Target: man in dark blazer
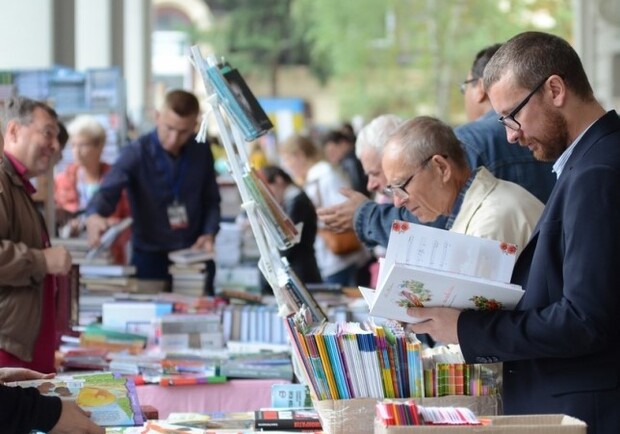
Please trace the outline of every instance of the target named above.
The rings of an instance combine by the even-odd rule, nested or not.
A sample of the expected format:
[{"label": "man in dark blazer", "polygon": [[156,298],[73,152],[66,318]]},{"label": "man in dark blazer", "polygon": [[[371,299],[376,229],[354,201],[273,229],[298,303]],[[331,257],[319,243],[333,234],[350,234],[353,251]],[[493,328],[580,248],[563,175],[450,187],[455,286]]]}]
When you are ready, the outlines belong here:
[{"label": "man in dark blazer", "polygon": [[528,147],[538,160],[555,161],[554,170],[558,178],[538,225],[516,264],[512,281],[523,286],[525,293],[516,310],[487,312],[436,308],[411,309],[411,314],[429,320],[411,327],[417,333],[428,333],[438,341],[459,343],[467,363],[504,362],[503,402],[505,414],[564,413],[587,422],[589,433],[620,433],[620,385],[620,119],[615,111],[606,112],[596,100],[578,56],[565,40],[545,33],[527,32],[516,36],[502,46],[489,62],[484,72],[484,84],[493,106],[506,128],[508,141]]}]

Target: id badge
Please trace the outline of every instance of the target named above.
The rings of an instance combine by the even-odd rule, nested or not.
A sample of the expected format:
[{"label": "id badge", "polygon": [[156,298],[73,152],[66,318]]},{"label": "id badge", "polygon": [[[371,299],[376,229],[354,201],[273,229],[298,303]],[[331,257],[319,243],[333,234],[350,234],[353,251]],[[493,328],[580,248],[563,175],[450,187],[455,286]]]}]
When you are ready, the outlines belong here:
[{"label": "id badge", "polygon": [[172,203],[174,204],[168,206],[167,211],[170,225],[173,230],[183,229],[188,227],[188,219],[186,207],[184,205],[177,202]]}]

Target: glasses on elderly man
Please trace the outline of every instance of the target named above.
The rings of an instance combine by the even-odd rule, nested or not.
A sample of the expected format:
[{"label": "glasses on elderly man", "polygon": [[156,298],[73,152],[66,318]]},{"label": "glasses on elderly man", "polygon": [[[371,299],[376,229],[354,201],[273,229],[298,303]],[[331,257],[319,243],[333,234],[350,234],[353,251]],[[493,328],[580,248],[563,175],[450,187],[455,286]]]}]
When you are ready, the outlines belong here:
[{"label": "glasses on elderly man", "polygon": [[520,131],[522,125],[514,118],[524,106],[528,103],[531,98],[545,83],[549,77],[549,75],[537,85],[533,89],[509,114],[505,116],[501,116],[497,121],[505,126],[515,131]]},{"label": "glasses on elderly man", "polygon": [[427,158],[423,160],[420,164],[418,168],[409,178],[399,185],[388,185],[384,188],[383,193],[387,196],[392,197],[396,197],[404,201],[408,200],[409,194],[406,189],[416,175],[422,171],[428,163],[432,159],[434,155],[432,155]]}]

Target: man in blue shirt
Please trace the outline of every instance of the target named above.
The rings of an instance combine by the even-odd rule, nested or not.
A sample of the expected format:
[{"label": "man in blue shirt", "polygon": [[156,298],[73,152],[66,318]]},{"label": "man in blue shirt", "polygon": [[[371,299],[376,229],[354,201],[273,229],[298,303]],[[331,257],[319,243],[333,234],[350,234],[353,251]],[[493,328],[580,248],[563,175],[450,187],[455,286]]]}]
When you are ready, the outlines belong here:
[{"label": "man in blue shirt", "polygon": [[[551,164],[535,160],[528,149],[508,143],[503,126],[497,122],[497,115],[493,110],[482,85],[482,73],[488,61],[501,45],[496,44],[482,50],[477,54],[467,78],[460,86],[465,99],[466,114],[471,121],[454,129],[456,136],[462,143],[471,169],[484,166],[498,178],[516,183],[524,187],[545,204],[555,183]],[[326,224],[336,230],[354,229],[362,242],[369,246],[380,245],[387,247],[392,221],[398,219],[418,223],[418,220],[405,209],[396,207],[392,204],[379,204],[358,193],[351,191],[345,191],[348,201],[333,207],[317,210],[319,218]],[[445,218],[431,224],[436,227],[443,227]]]},{"label": "man in blue shirt", "polygon": [[99,245],[101,235],[107,228],[105,217],[113,212],[123,189],[127,190],[133,221],[131,263],[136,266],[138,278],[170,280],[168,253],[175,250],[191,247],[213,253],[215,236],[219,230],[220,212],[220,196],[215,174],[213,157],[208,144],[194,141],[199,112],[199,103],[194,94],[181,90],[172,90],[166,96],[163,109],[156,114],[156,129],[122,148],[119,158],[105,177],[98,191],[89,203],[87,210],[87,227],[90,244]]}]

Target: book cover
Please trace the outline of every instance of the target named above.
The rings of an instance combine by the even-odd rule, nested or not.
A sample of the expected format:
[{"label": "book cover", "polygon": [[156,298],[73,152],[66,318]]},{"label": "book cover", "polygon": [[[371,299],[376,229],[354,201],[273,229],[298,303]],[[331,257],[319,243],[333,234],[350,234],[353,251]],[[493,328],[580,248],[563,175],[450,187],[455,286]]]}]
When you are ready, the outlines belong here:
[{"label": "book cover", "polygon": [[308,386],[304,384],[273,384],[271,387],[271,408],[286,408],[309,407],[313,406]]},{"label": "book cover", "polygon": [[318,413],[315,408],[282,409],[273,408],[256,410],[255,414],[255,422],[254,427],[263,431],[274,430],[306,430],[313,429],[318,430],[322,429]]},{"label": "book cover", "polygon": [[409,315],[407,311],[412,307],[451,307],[461,309],[494,310],[505,309],[513,309],[521,298],[524,292],[519,286],[496,281],[412,265],[394,264],[388,274],[380,288],[375,291],[364,288],[360,288],[369,305],[371,315],[411,323],[419,322],[420,320]]},{"label": "book cover", "polygon": [[72,375],[60,375],[52,379],[32,380],[7,383],[8,386],[34,387],[38,389],[41,394],[49,396],[57,396],[63,399],[74,400],[83,409],[91,413],[91,420],[101,426],[138,426],[144,423],[133,381],[129,379],[116,376],[110,372]]},{"label": "book cover", "polygon": [[191,264],[198,262],[202,262],[215,259],[215,254],[212,252],[207,252],[201,249],[197,249],[187,248],[170,252],[168,256],[171,261],[175,263],[184,265]]}]

